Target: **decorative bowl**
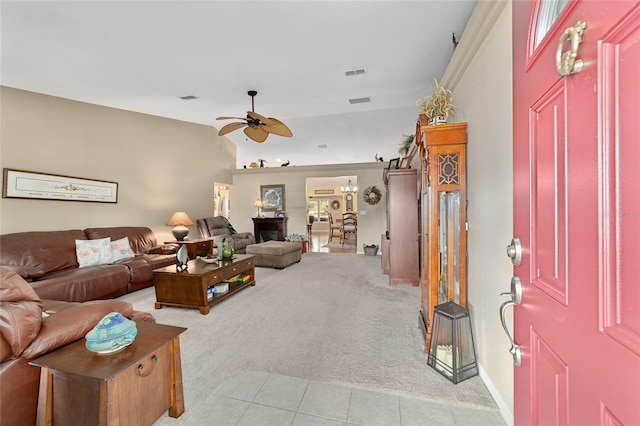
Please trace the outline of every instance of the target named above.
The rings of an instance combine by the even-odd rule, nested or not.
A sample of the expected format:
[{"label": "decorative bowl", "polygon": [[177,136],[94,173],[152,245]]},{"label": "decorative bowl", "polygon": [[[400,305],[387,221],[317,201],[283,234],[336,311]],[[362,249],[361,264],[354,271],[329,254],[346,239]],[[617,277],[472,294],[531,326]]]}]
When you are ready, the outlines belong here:
[{"label": "decorative bowl", "polygon": [[216,257],[210,258],[202,256],[200,256],[199,259],[206,263],[216,263],[218,262],[218,258]]}]

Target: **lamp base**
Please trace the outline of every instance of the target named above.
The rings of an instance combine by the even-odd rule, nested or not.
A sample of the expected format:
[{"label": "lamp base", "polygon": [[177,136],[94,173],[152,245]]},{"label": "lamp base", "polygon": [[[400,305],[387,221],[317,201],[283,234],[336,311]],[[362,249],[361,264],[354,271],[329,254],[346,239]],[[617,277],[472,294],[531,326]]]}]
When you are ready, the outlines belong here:
[{"label": "lamp base", "polygon": [[187,227],[185,226],[177,226],[172,229],[172,233],[174,237],[177,241],[184,241],[185,237],[188,235],[189,231]]}]

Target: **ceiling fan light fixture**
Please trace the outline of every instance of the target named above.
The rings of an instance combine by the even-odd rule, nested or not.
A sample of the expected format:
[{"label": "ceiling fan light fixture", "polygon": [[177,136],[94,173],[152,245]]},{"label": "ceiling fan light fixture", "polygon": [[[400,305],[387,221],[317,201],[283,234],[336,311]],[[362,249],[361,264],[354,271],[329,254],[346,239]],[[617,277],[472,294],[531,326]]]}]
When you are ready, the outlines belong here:
[{"label": "ceiling fan light fixture", "polygon": [[265,141],[269,134],[274,134],[285,137],[291,137],[293,132],[281,121],[271,117],[266,117],[255,112],[254,103],[254,98],[258,92],[254,90],[250,90],[246,93],[252,98],[252,110],[247,112],[246,118],[238,117],[229,117],[225,116],[216,118],[217,120],[238,119],[245,122],[237,122],[228,124],[224,126],[219,130],[218,135],[221,136],[232,131],[245,127],[244,132],[250,139],[260,143]]}]

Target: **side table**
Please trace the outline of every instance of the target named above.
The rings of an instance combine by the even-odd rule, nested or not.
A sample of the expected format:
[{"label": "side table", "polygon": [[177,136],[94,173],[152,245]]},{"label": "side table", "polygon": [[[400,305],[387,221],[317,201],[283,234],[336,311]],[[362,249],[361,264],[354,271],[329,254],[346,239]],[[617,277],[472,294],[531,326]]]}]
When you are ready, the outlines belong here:
[{"label": "side table", "polygon": [[170,417],[179,417],[184,411],[184,405],[179,336],[186,328],[143,322],[137,324],[138,334],[132,344],[117,353],[101,355],[87,350],[83,339],[34,360],[29,364],[41,367],[40,384],[37,414],[37,425],[116,425],[120,424],[151,425],[168,409]]},{"label": "side table", "polygon": [[164,244],[177,244],[181,246],[184,245],[186,246],[189,259],[196,259],[198,255],[206,256],[212,252],[213,244],[213,239],[194,239],[196,240],[174,241],[168,241]]}]

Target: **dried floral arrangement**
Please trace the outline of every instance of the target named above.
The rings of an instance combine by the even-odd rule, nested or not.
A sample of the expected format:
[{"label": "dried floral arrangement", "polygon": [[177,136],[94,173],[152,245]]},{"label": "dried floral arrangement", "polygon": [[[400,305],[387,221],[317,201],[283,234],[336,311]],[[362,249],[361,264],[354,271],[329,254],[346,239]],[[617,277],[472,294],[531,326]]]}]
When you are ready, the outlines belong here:
[{"label": "dried floral arrangement", "polygon": [[446,123],[449,117],[455,115],[455,110],[456,106],[453,100],[452,92],[439,84],[437,80],[434,77],[434,92],[424,99],[420,106],[419,113],[424,114],[427,118],[429,124],[435,124]]}]

